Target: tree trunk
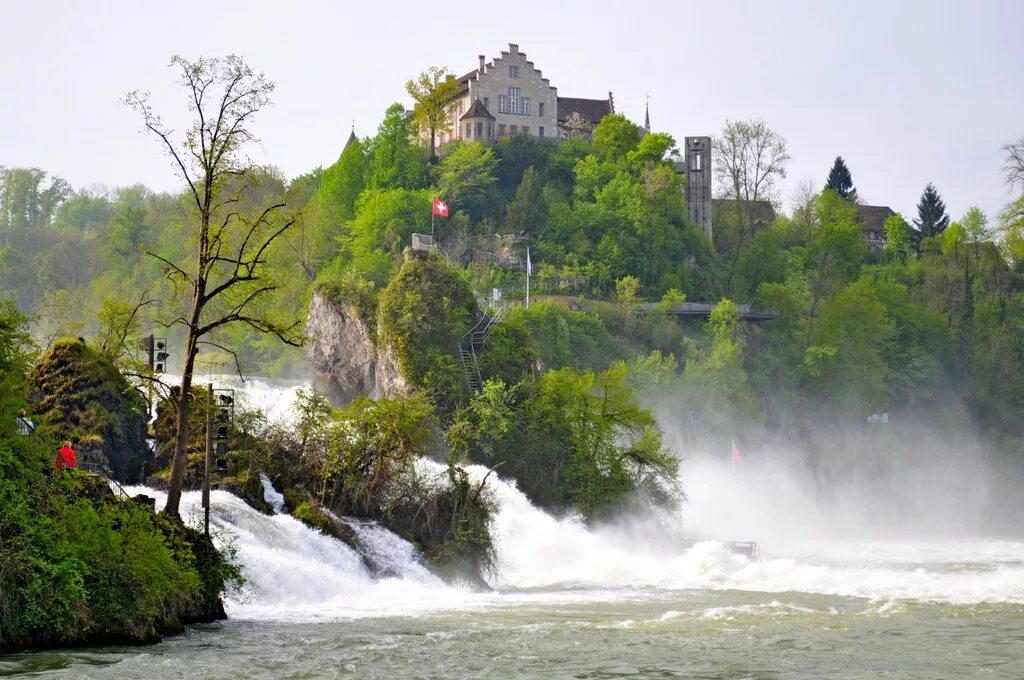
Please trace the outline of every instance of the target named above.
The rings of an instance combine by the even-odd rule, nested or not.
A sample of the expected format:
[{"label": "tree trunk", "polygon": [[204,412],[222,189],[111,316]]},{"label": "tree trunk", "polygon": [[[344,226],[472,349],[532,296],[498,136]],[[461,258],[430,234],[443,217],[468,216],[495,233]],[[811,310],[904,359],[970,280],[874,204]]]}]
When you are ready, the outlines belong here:
[{"label": "tree trunk", "polygon": [[199,338],[197,334],[205,295],[205,279],[198,277],[196,283],[186,341],[186,349],[176,415],[175,449],[171,467],[171,473],[168,485],[168,494],[164,513],[176,517],[180,517],[179,507],[187,464],[187,451],[190,438],[189,413],[193,373]]},{"label": "tree trunk", "polygon": [[171,471],[168,487],[167,501],[163,513],[179,517],[179,507],[187,461],[187,450],[190,437],[189,416],[189,411],[194,363],[196,354],[196,341],[190,328],[186,342],[186,353],[176,413],[175,448],[171,466]]}]

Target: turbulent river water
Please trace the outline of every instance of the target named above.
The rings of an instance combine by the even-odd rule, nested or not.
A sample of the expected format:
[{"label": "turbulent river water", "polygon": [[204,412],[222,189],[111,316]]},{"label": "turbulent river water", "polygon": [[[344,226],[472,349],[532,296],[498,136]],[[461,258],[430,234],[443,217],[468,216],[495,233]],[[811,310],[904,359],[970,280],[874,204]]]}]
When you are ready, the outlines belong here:
[{"label": "turbulent river water", "polygon": [[[494,485],[499,509],[493,528],[498,550],[498,570],[491,593],[443,584],[420,564],[414,547],[379,526],[356,524],[362,546],[390,576],[373,578],[356,552],[283,514],[261,515],[227,492],[213,492],[213,522],[221,539],[234,541],[249,583],[227,605],[229,621],[198,627],[151,647],[60,650],[0,656],[0,675],[38,674],[56,678],[759,678],[1024,678],[1024,541],[880,537],[869,531],[843,531],[841,540],[809,507],[793,506],[751,484],[758,468],[735,470],[726,463],[713,460],[684,464],[690,500],[679,517],[661,514],[591,529],[571,518],[556,519],[533,506],[512,484],[498,479]],[[257,385],[249,397],[280,413],[293,391]],[[715,538],[760,540],[760,559],[734,554]],[[684,517],[690,534],[707,538],[689,549],[679,542]],[[198,493],[186,493],[185,514],[200,517]],[[778,506],[792,509],[785,517],[773,513]],[[268,500],[279,500],[268,486]]]}]

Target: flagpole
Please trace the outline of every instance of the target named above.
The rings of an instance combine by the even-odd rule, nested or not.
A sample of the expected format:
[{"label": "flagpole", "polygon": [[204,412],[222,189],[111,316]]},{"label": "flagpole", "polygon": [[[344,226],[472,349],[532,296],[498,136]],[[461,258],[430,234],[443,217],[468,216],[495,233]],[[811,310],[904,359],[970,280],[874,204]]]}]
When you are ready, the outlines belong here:
[{"label": "flagpole", "polygon": [[432,241],[434,240],[435,230],[435,225],[434,227],[435,219],[435,211],[432,204],[431,217],[431,235]]},{"label": "flagpole", "polygon": [[531,263],[529,251],[529,246],[527,250],[526,283],[526,309],[529,309],[530,299],[530,285]]}]

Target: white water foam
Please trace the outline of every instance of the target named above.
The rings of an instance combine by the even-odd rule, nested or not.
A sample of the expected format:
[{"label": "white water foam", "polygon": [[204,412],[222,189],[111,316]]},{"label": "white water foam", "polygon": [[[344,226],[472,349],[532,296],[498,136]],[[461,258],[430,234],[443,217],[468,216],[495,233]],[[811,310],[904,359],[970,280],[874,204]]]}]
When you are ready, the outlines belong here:
[{"label": "white water foam", "polygon": [[[230,616],[243,619],[300,620],[419,614],[428,612],[546,602],[576,602],[647,599],[664,590],[735,590],[777,593],[801,592],[865,598],[878,603],[877,613],[892,611],[894,600],[919,600],[969,604],[985,602],[1024,603],[1024,542],[852,542],[821,540],[762,542],[763,559],[756,562],[732,553],[722,544],[709,539],[687,550],[654,523],[638,523],[629,530],[588,527],[577,518],[556,518],[533,506],[514,484],[491,474],[488,480],[499,506],[492,527],[499,569],[494,593],[478,593],[444,584],[423,567],[412,545],[376,524],[352,523],[361,542],[390,577],[374,579],[351,548],[306,526],[286,514],[262,515],[223,490],[212,492],[212,518],[220,536],[232,535],[248,582],[246,598],[227,603]],[[288,407],[299,385],[280,387],[265,382],[260,386],[246,385],[246,399],[272,410]],[[729,516],[731,506],[719,507],[699,494],[693,517],[730,519],[719,525],[741,529],[745,524]],[[183,494],[183,516],[201,517],[198,492]],[[266,497],[280,514],[282,500],[265,479]],[[423,473],[438,474],[443,470],[436,462],[422,461],[418,467]],[[488,471],[474,465],[469,472],[479,481]],[[761,538],[737,533],[721,538],[742,539]],[[160,492],[137,487],[146,494],[164,499]],[[704,522],[713,531],[716,522]]]},{"label": "white water foam", "polygon": [[260,477],[263,489],[264,500],[270,505],[275,513],[279,514],[284,512],[285,505],[284,502],[284,495],[274,489],[271,481],[266,474],[261,472]]},{"label": "white water foam", "polygon": [[[500,573],[499,587],[621,587],[630,588],[742,590],[777,593],[792,591],[869,598],[897,598],[958,603],[999,602],[1024,603],[1024,543],[934,543],[910,545],[908,552],[899,552],[899,544],[845,543],[819,544],[819,555],[804,554],[800,561],[783,555],[755,561],[730,552],[724,544],[707,540],[686,551],[662,535],[634,536],[625,544],[611,532],[589,529],[576,518],[556,519],[532,506],[520,490],[493,476],[499,509],[494,525]],[[879,559],[872,555],[877,549],[887,556],[900,555],[903,561]],[[476,466],[471,471],[479,479],[487,470]]]}]

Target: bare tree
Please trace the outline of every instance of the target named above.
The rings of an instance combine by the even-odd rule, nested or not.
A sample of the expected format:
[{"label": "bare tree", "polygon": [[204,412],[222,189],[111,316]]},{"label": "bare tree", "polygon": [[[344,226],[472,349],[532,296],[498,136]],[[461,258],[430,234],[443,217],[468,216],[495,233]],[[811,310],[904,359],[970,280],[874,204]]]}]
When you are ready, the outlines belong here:
[{"label": "bare tree", "polygon": [[299,345],[298,321],[288,324],[269,318],[259,310],[276,285],[267,278],[266,264],[270,246],[295,223],[283,215],[284,201],[265,201],[262,208],[249,209],[252,196],[247,194],[258,170],[243,153],[243,146],[256,140],[249,127],[252,117],[268,104],[274,86],[237,56],[190,61],[175,55],[170,67],[178,69],[188,96],[188,108],[194,119],[179,140],[150,106],[148,93],[130,92],[125,101],[142,116],[145,129],[155,136],[172,160],[178,175],[186,182],[186,191],[193,208],[192,227],[195,249],[192,263],[177,263],[157,253],[145,251],[165,265],[166,277],[192,294],[186,311],[167,323],[184,325],[186,337],[180,388],[176,404],[175,444],[165,513],[178,517],[190,435],[189,408],[195,360],[201,343],[235,353],[207,337],[232,322],[247,324],[258,331],[275,335],[288,344]]},{"label": "bare tree", "polygon": [[1017,142],[1005,145],[1001,148],[1007,153],[1007,158],[1003,168],[1005,181],[1010,189],[1014,189],[1019,185],[1021,189],[1024,189],[1024,137],[1017,141]]},{"label": "bare tree", "polygon": [[753,236],[756,205],[758,201],[776,202],[780,183],[786,174],[785,164],[790,158],[787,152],[785,139],[771,129],[762,121],[728,121],[720,136],[714,140],[715,168],[721,183],[721,195],[734,201],[738,233],[737,245],[732,260],[726,286],[730,286],[737,261],[745,239]]}]

